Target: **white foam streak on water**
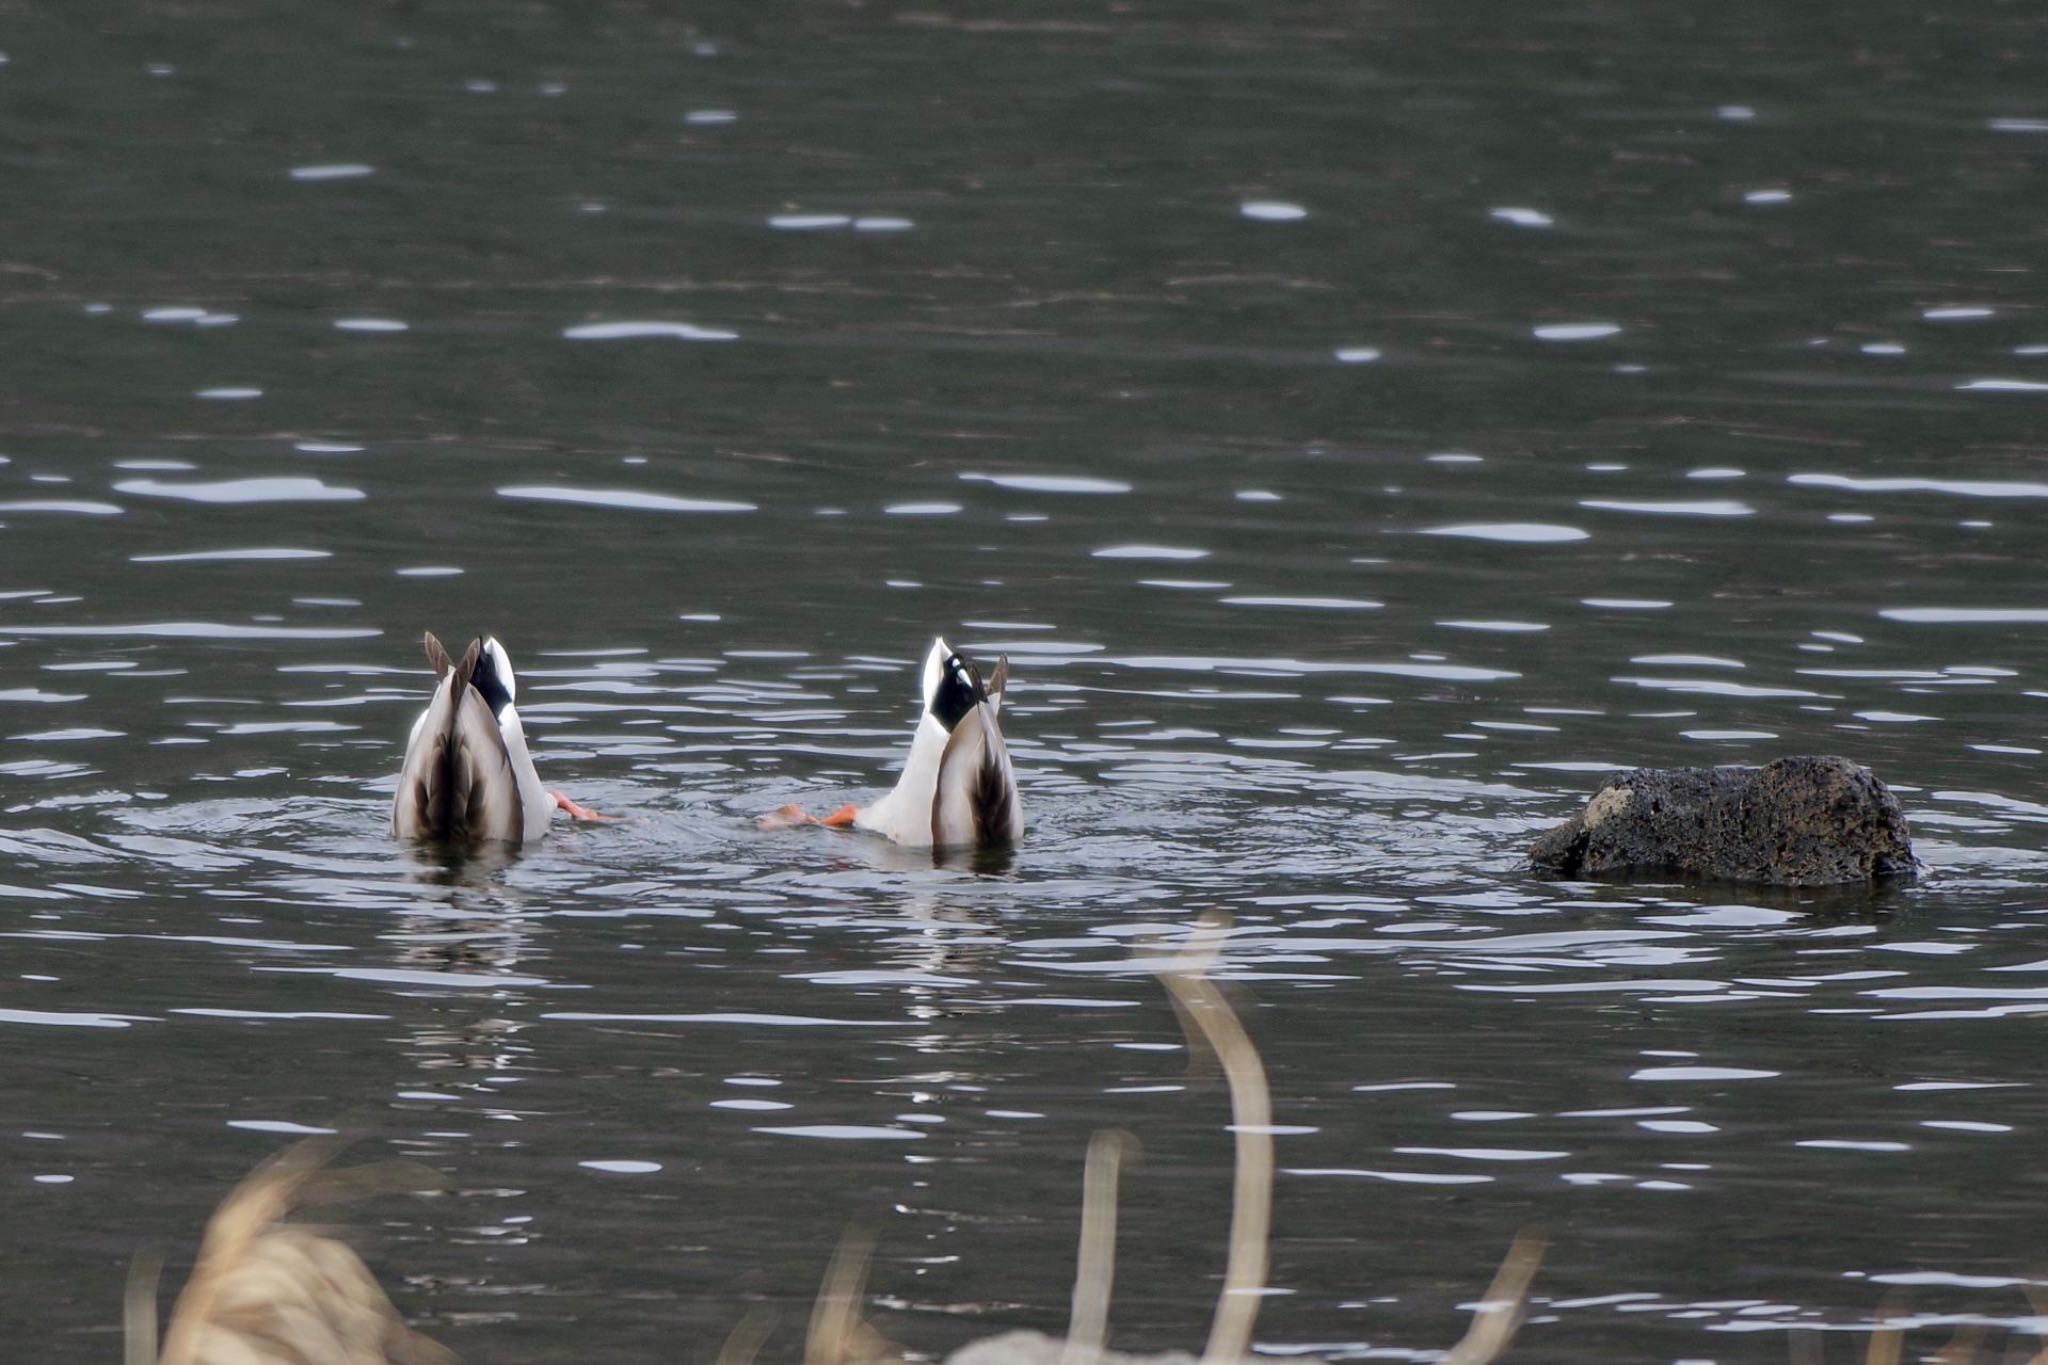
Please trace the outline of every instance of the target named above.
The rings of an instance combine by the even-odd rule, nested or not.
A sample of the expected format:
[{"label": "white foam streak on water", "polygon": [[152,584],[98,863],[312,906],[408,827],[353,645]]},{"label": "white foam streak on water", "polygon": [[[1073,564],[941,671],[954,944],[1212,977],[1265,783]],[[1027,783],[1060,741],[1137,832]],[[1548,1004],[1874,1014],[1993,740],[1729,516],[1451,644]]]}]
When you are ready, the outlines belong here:
[{"label": "white foam streak on water", "polygon": [[374,174],[374,167],[363,163],[329,163],[292,167],[289,172],[290,179],[303,182],[321,182],[365,177]]},{"label": "white foam streak on water", "polygon": [[1240,206],[1240,215],[1248,219],[1270,222],[1290,222],[1305,219],[1308,215],[1307,209],[1301,205],[1285,201],[1259,200],[1243,202]]},{"label": "white foam streak on water", "polygon": [[334,1011],[298,1011],[258,1010],[217,1007],[177,1007],[167,1012],[174,1014],[208,1018],[293,1021],[306,1020],[329,1022],[388,1022],[391,1018],[390,1014]]},{"label": "white foam streak on water", "polygon": [[1816,473],[1803,473],[1790,475],[1786,481],[1792,485],[1836,488],[1859,492],[1892,493],[1897,492],[1931,492],[1982,498],[2048,498],[2048,482],[1997,480],[1944,479],[1920,477],[1863,477]]},{"label": "white foam streak on water", "polygon": [[1498,1148],[1463,1148],[1416,1146],[1392,1148],[1395,1153],[1403,1155],[1431,1155],[1463,1160],[1495,1162],[1522,1162],[1555,1160],[1569,1157],[1572,1153],[1562,1150]]},{"label": "white foam streak on water", "polygon": [[1617,676],[1611,679],[1615,684],[1639,687],[1647,690],[1753,699],[1782,698],[1812,699],[1822,695],[1809,690],[1741,684],[1714,679],[1695,679],[1627,676]]},{"label": "white foam streak on water", "polygon": [[396,968],[318,967],[291,967],[259,966],[256,971],[286,974],[311,974],[331,976],[338,979],[390,985],[471,990],[501,990],[550,986],[554,984],[545,978],[505,973],[421,970]]},{"label": "white foam streak on water", "polygon": [[758,509],[755,504],[739,501],[692,498],[634,490],[581,488],[552,485],[515,485],[496,489],[498,496],[515,499],[639,511],[661,511],[695,513],[721,513],[752,512]]},{"label": "white foam streak on water", "polygon": [[175,483],[154,479],[124,480],[114,485],[116,491],[134,495],[215,504],[236,504],[357,501],[367,496],[361,489],[330,485],[317,478],[298,476],[269,476],[206,482]]},{"label": "white foam streak on water", "polygon": [[1558,544],[1587,540],[1590,533],[1575,527],[1543,523],[1517,522],[1495,523],[1461,523],[1422,529],[1420,533],[1426,535],[1521,544]]},{"label": "white foam streak on water", "polygon": [[615,322],[581,324],[564,329],[562,334],[565,339],[597,341],[644,339],[669,339],[691,341],[718,342],[737,340],[739,335],[736,331],[677,321],[619,321]]},{"label": "white foam streak on water", "polygon": [[626,1159],[588,1159],[577,1162],[580,1167],[603,1173],[636,1175],[654,1173],[663,1169],[661,1162]]},{"label": "white foam streak on water", "polygon": [[711,1024],[784,1028],[839,1027],[852,1028],[901,1027],[907,1021],[889,1020],[855,1020],[779,1014],[734,1012],[688,1013],[621,1013],[563,1011],[543,1014],[541,1018],[564,1022],[621,1022]]},{"label": "white foam streak on water", "polygon": [[1628,662],[1643,666],[1707,667],[1743,669],[1748,665],[1739,660],[1710,655],[1674,653],[1670,654],[1651,654],[1631,657]]},{"label": "white foam streak on water", "polygon": [[130,555],[129,562],[141,564],[306,560],[331,558],[332,552],[324,550],[280,547],[253,547],[241,549],[226,549],[171,553]]},{"label": "white foam streak on water", "polygon": [[1655,515],[1724,518],[1755,516],[1755,509],[1747,504],[1733,500],[1632,500],[1586,499],[1577,503],[1580,507],[1597,510],[1607,510]]},{"label": "white foam streak on water", "polygon": [[1619,325],[1607,323],[1570,323],[1544,325],[1533,328],[1532,335],[1539,340],[1572,342],[1602,339],[1616,335],[1622,330]]},{"label": "white foam streak on water", "polygon": [[1394,1171],[1359,1168],[1281,1168],[1280,1174],[1302,1177],[1369,1179],[1397,1184],[1448,1186],[1484,1184],[1494,1183],[1497,1178],[1489,1175]]},{"label": "white foam streak on water", "polygon": [[53,513],[98,516],[119,515],[125,510],[116,504],[86,500],[28,499],[30,500],[0,501],[0,513]]},{"label": "white foam streak on water", "polygon": [[1882,608],[1878,613],[1883,619],[1911,623],[1948,624],[2021,624],[2048,623],[2048,608],[2027,607],[2005,608],[1977,607],[1929,607]]},{"label": "white foam streak on water", "polygon": [[1190,561],[1209,557],[1211,552],[1205,549],[1144,544],[1128,544],[1098,548],[1091,552],[1092,557],[1100,559]]},{"label": "white foam streak on water", "polygon": [[1339,597],[1241,596],[1231,596],[1219,599],[1223,604],[1238,606],[1315,609],[1326,610],[1378,610],[1385,604],[1375,600]]},{"label": "white foam streak on water", "polygon": [[1088,476],[1014,473],[994,474],[963,472],[958,476],[961,481],[979,482],[1014,491],[1077,494],[1118,494],[1132,492],[1133,485],[1127,481]]},{"label": "white foam streak on water", "polygon": [[1725,1082],[1729,1081],[1776,1078],[1783,1073],[1773,1070],[1706,1065],[1686,1065],[1642,1068],[1628,1078],[1635,1081],[1667,1083],[1678,1082]]},{"label": "white foam streak on water", "polygon": [[786,1102],[754,1099],[735,1099],[710,1100],[708,1107],[743,1112],[770,1112],[791,1110],[794,1106]]},{"label": "white foam streak on water", "polygon": [[9,1024],[66,1028],[126,1029],[136,1022],[153,1022],[147,1017],[88,1012],[46,1011],[7,1008],[0,1008],[0,1026]]},{"label": "white foam streak on water", "polygon": [[1391,662],[1355,662],[1311,661],[1292,658],[1239,658],[1208,656],[1144,655],[1118,657],[1113,661],[1120,667],[1201,673],[1218,672],[1242,672],[1266,675],[1366,674],[1452,681],[1480,682],[1506,680],[1521,676],[1513,671],[1446,664]]},{"label": "white foam streak on water", "polygon": [[372,638],[383,634],[382,629],[370,627],[304,627],[180,621],[114,625],[22,625],[0,622],[0,635],[158,638],[173,639],[219,639],[335,640]]},{"label": "white foam streak on water", "polygon": [[2014,393],[2048,393],[2048,382],[2044,382],[2005,378],[1980,378],[1957,385],[1959,391],[2006,392]]},{"label": "white foam streak on water", "polygon": [[[1021,640],[960,640],[960,649],[986,652],[991,654],[1004,653],[1028,656],[1074,656],[1098,653],[1106,647],[1098,643],[1073,641],[1027,639]],[[996,628],[1016,629],[1021,627],[1010,625]],[[970,627],[977,623],[967,622]]]}]

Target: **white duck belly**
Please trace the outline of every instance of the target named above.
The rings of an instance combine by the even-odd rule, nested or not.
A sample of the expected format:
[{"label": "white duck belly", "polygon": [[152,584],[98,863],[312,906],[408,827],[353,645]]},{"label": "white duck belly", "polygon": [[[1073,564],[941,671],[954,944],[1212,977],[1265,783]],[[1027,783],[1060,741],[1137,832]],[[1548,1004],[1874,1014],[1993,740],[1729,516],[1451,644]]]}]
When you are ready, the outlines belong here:
[{"label": "white duck belly", "polygon": [[931,846],[934,842],[932,814],[940,767],[950,735],[928,710],[920,719],[903,772],[892,791],[883,798],[856,813],[854,827],[878,833],[907,846]]}]

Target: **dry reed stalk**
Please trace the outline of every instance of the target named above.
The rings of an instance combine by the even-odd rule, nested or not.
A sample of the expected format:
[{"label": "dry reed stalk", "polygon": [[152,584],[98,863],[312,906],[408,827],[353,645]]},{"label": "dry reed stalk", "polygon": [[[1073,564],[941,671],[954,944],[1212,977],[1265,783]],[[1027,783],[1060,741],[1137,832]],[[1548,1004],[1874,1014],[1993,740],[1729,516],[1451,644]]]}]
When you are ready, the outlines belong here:
[{"label": "dry reed stalk", "polygon": [[1106,1341],[1108,1307],[1113,1293],[1119,1173],[1122,1162],[1137,1150],[1136,1140],[1121,1130],[1104,1130],[1092,1136],[1085,1162],[1083,1211],[1069,1325],[1059,1365],[1095,1365]]},{"label": "dry reed stalk", "polygon": [[804,1365],[849,1365],[886,1359],[892,1354],[881,1338],[864,1320],[860,1311],[874,1239],[867,1231],[849,1231],[834,1253],[814,1304],[805,1344]]},{"label": "dry reed stalk", "polygon": [[733,1328],[716,1359],[715,1365],[751,1365],[775,1325],[776,1315],[767,1305],[756,1304],[745,1313],[739,1323]]},{"label": "dry reed stalk", "polygon": [[[224,1200],[209,1221],[193,1273],[175,1302],[158,1365],[447,1365],[455,1359],[445,1348],[409,1330],[359,1256],[331,1235],[281,1221],[299,1207],[398,1188],[419,1188],[419,1174],[390,1163],[338,1172],[325,1169],[336,1144],[308,1143],[292,1147],[261,1165]],[[130,1280],[125,1316],[131,1334],[125,1356],[134,1365],[147,1360],[154,1341],[155,1271],[139,1263]]]},{"label": "dry reed stalk", "polygon": [[124,1291],[124,1365],[155,1365],[158,1353],[157,1293],[162,1269],[162,1256],[154,1251],[137,1255],[131,1264]]},{"label": "dry reed stalk", "polygon": [[1527,1290],[1541,1262],[1546,1242],[1541,1233],[1525,1229],[1516,1237],[1477,1309],[1464,1337],[1445,1355],[1439,1365],[1484,1365],[1497,1359],[1508,1347],[1526,1315]]},{"label": "dry reed stalk", "polygon": [[1866,1349],[1865,1365],[1899,1365],[1903,1349],[1903,1331],[1893,1324],[1894,1319],[1902,1315],[1900,1302],[1896,1297],[1888,1299],[1880,1305],[1877,1316],[1880,1325],[1872,1334]]},{"label": "dry reed stalk", "polygon": [[[1217,955],[1228,924],[1218,916],[1205,919],[1159,973],[1193,1048],[1202,1043],[1218,1059],[1230,1093],[1235,1141],[1233,1204],[1225,1276],[1201,1365],[1244,1365],[1267,1270],[1274,1171],[1270,1092],[1261,1060],[1239,1018],[1206,972]],[[973,1342],[947,1359],[1089,1365],[1108,1359],[1125,1362],[1185,1360],[1185,1356],[1140,1357],[1104,1351],[1106,1325],[1114,1273],[1118,1169],[1122,1159],[1136,1144],[1126,1133],[1101,1132],[1091,1141],[1085,1174],[1082,1227],[1069,1329],[1060,1342],[1028,1331]],[[870,1243],[851,1234],[836,1252],[813,1309],[804,1365],[846,1365],[895,1358],[860,1315]],[[1524,1318],[1529,1284],[1543,1256],[1543,1237],[1525,1230],[1509,1249],[1465,1335],[1444,1359],[1444,1365],[1488,1365],[1504,1352]],[[720,1365],[747,1365],[756,1341],[741,1355]]]},{"label": "dry reed stalk", "polygon": [[[1225,1280],[1201,1365],[1237,1365],[1246,1358],[1268,1268],[1274,1161],[1269,1084],[1259,1054],[1224,995],[1204,973],[1219,952],[1229,923],[1222,916],[1206,916],[1180,952],[1176,964],[1160,974],[1193,1038],[1197,1031],[1221,1064],[1231,1097],[1236,1156],[1230,1245]],[[1442,1365],[1487,1365],[1504,1353],[1525,1317],[1528,1287],[1543,1258],[1544,1238],[1527,1229],[1516,1237],[1464,1336],[1444,1358]]]},{"label": "dry reed stalk", "polygon": [[1268,1257],[1274,1163],[1270,1093],[1262,1062],[1236,1014],[1205,972],[1218,953],[1228,925],[1217,915],[1202,920],[1170,968],[1159,974],[1193,1043],[1197,1038],[1206,1043],[1223,1069],[1230,1096],[1235,1137],[1233,1203],[1225,1277],[1202,1360],[1204,1365],[1236,1365],[1248,1350],[1265,1283]]}]

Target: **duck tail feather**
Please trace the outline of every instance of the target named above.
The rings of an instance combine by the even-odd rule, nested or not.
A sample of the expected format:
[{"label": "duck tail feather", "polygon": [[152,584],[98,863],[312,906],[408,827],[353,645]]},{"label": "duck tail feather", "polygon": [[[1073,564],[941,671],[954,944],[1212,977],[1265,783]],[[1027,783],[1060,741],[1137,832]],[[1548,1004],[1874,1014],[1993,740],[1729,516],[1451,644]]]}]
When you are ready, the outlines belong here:
[{"label": "duck tail feather", "polygon": [[444,646],[430,630],[423,635],[423,643],[427,659],[433,669],[437,679],[444,679],[453,667],[453,663]]},{"label": "duck tail feather", "polygon": [[999,714],[1003,698],[1007,685],[1009,668],[1007,655],[999,657],[986,683],[985,690],[987,700],[991,708]]},{"label": "duck tail feather", "polygon": [[955,726],[940,761],[932,808],[932,830],[934,846],[986,846],[1011,842],[1021,835],[1023,827],[1014,774],[991,703],[981,703],[965,714]]},{"label": "duck tail feather", "polygon": [[426,773],[425,824],[432,837],[452,841],[469,837],[472,828],[469,818],[475,788],[473,764],[469,760],[464,736],[463,715],[471,691],[470,680],[480,654],[480,641],[472,641],[464,655],[443,680],[432,722],[435,727],[432,756]]}]

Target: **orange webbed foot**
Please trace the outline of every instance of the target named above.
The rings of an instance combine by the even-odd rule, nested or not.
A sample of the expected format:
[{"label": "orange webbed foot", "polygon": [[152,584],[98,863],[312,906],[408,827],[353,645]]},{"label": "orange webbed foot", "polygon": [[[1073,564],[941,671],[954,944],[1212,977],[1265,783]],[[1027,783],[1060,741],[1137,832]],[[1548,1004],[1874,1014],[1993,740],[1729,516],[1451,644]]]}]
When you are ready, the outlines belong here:
[{"label": "orange webbed foot", "polygon": [[602,814],[579,804],[559,790],[551,790],[549,794],[557,806],[575,820],[595,822],[615,822],[618,818]]},{"label": "orange webbed foot", "polygon": [[785,804],[774,811],[758,816],[756,820],[757,828],[766,831],[781,830],[818,822],[797,804]]},{"label": "orange webbed foot", "polygon": [[808,825],[842,828],[852,826],[857,813],[856,807],[847,805],[822,818],[811,815],[799,805],[787,804],[773,812],[756,817],[757,828],[766,831],[780,830]]}]

